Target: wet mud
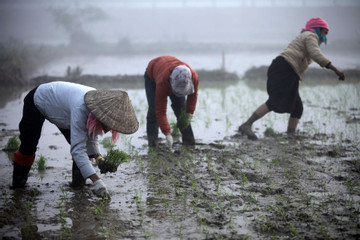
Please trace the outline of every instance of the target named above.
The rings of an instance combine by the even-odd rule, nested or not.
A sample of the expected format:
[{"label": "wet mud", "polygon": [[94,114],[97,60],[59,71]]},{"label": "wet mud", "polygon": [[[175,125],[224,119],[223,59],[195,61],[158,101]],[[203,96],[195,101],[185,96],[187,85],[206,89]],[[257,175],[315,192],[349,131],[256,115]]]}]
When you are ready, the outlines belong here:
[{"label": "wet mud", "polygon": [[[61,167],[47,167],[43,172],[32,168],[26,189],[10,190],[12,169],[11,154],[3,153],[1,163],[2,172],[0,188],[1,195],[0,210],[0,233],[3,239],[217,239],[360,239],[360,144],[347,139],[336,141],[334,136],[323,134],[310,135],[306,132],[299,132],[294,138],[278,133],[252,141],[237,133],[226,137],[221,141],[203,143],[199,139],[195,147],[184,147],[176,140],[172,153],[167,150],[163,140],[158,149],[149,151],[145,145],[133,151],[129,162],[122,163],[115,173],[100,174],[111,193],[111,199],[97,198],[92,192],[92,185],[88,181],[84,189],[75,192],[69,185],[71,178],[71,163],[70,159]],[[14,130],[3,130],[0,137],[11,136]],[[53,149],[60,158],[66,158],[64,151]]]}]

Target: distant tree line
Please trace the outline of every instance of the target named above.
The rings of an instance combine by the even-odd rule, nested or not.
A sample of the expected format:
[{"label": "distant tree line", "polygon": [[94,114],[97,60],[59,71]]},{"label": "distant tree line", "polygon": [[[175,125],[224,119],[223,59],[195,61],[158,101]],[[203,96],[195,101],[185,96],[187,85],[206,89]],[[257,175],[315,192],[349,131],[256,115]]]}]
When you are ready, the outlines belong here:
[{"label": "distant tree line", "polygon": [[37,68],[43,64],[45,64],[48,59],[52,59],[55,55],[51,48],[46,47],[42,46],[28,45],[25,44],[21,41],[15,39],[11,39],[6,42],[0,43],[0,81],[1,87],[23,86],[28,84],[28,78]]}]

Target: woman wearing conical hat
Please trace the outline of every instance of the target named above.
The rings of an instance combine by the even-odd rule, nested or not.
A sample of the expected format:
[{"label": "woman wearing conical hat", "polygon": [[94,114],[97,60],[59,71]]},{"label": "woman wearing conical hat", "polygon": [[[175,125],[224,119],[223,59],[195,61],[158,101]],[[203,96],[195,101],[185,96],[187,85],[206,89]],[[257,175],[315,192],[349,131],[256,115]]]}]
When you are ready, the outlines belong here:
[{"label": "woman wearing conical hat", "polygon": [[136,132],[139,126],[135,113],[130,100],[126,92],[119,90],[99,90],[86,86],[78,84],[66,82],[54,82],[41,85],[30,91],[24,99],[23,115],[19,125],[20,136],[21,144],[19,148],[14,154],[14,163],[12,188],[24,188],[27,181],[29,171],[34,161],[36,149],[40,138],[43,124],[46,119],[57,126],[68,142],[71,146],[71,154],[73,159],[72,180],[72,187],[75,189],[81,189],[85,184],[85,179],[90,178],[93,182],[95,194],[99,196],[109,195],[109,193],[106,186],[97,174],[88,158],[90,157],[101,158],[98,146],[98,135],[110,131],[112,132],[112,143],[115,143],[118,138],[120,133],[129,134]]},{"label": "woman wearing conical hat", "polygon": [[289,113],[290,117],[288,123],[287,133],[293,136],[303,112],[303,105],[299,93],[299,83],[301,76],[307,69],[310,64],[314,61],[322,67],[333,70],[338,76],[340,81],[345,79],[344,73],[333,65],[322,53],[319,47],[321,43],[327,43],[327,36],[329,29],[327,22],[320,18],[311,18],[306,24],[299,35],[283,50],[278,57],[273,60],[267,72],[267,90],[269,97],[265,103],[258,107],[248,120],[239,127],[239,131],[245,134],[250,139],[255,140],[258,138],[251,129],[253,123],[271,111],[278,113]]}]

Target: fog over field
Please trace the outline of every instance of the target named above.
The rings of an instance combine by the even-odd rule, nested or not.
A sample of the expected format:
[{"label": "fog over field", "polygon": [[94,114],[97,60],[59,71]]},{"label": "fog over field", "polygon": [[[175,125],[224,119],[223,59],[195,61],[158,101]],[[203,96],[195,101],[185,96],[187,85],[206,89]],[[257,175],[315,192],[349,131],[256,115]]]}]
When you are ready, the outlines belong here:
[{"label": "fog over field", "polygon": [[[120,41],[127,41],[133,43],[156,42],[211,43],[231,43],[284,45],[298,34],[309,18],[314,17],[322,17],[329,23],[330,29],[328,37],[330,45],[342,45],[344,41],[358,44],[360,39],[360,3],[356,1],[250,1],[207,1],[203,0],[189,1],[175,1],[171,4],[166,1],[98,1],[46,1],[42,0],[20,1],[0,0],[0,41],[4,41],[12,37],[29,43],[59,45],[69,43],[70,33],[76,29],[81,29],[99,42],[116,43]],[[56,23],[54,10],[57,10],[58,18]]]}]

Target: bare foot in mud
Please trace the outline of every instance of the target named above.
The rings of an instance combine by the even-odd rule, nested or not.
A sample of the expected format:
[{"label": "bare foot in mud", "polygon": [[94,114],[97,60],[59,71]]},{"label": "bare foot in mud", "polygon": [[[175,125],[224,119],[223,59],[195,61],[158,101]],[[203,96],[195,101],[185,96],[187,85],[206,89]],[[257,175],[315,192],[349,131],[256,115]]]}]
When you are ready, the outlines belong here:
[{"label": "bare foot in mud", "polygon": [[246,124],[242,124],[238,129],[238,131],[242,133],[243,134],[245,134],[248,138],[248,139],[252,140],[256,140],[258,139],[254,132],[252,131],[251,126],[251,125]]}]

